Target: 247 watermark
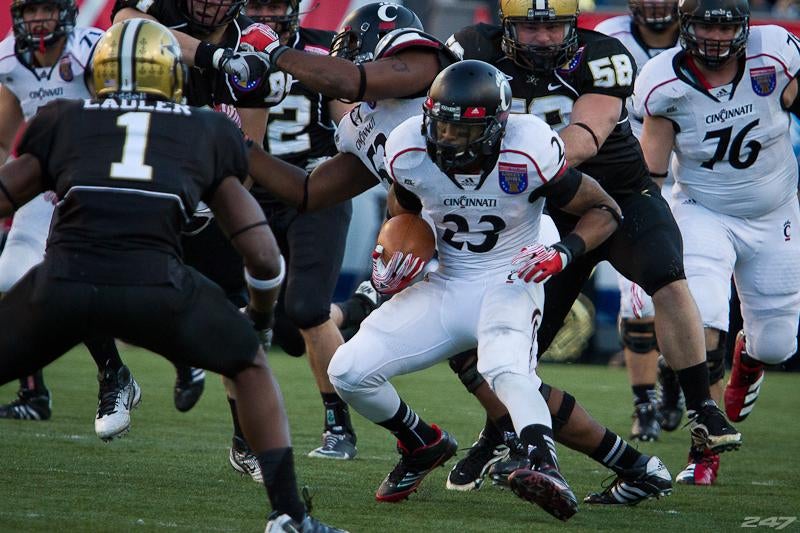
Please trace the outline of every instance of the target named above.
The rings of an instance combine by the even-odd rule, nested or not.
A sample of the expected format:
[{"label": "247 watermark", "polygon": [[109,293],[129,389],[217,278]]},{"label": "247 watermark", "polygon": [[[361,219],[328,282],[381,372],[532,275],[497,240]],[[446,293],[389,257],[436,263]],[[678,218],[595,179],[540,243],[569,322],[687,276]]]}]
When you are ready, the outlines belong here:
[{"label": "247 watermark", "polygon": [[765,527],[780,530],[784,529],[798,520],[798,516],[773,516],[769,517],[749,516],[745,517],[740,527],[745,528]]}]

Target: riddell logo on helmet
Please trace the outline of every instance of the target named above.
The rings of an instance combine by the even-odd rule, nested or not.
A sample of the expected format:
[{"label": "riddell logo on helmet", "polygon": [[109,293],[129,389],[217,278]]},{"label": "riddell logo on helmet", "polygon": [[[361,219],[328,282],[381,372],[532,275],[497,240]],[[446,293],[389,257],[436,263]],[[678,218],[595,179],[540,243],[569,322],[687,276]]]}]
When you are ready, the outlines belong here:
[{"label": "riddell logo on helmet", "polygon": [[711,10],[706,10],[705,13],[704,18],[717,17],[721,17],[719,16],[725,17],[732,20],[733,16],[731,10],[727,9],[713,9]]}]

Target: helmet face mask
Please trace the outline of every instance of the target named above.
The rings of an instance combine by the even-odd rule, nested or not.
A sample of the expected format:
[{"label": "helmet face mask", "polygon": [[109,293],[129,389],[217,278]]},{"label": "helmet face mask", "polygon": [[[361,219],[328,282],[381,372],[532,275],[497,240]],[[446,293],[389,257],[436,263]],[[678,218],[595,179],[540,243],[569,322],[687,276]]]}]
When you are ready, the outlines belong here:
[{"label": "helmet face mask", "polygon": [[467,60],[452,65],[441,72],[434,81],[423,106],[424,117],[421,132],[425,136],[427,150],[431,159],[444,174],[452,175],[458,172],[476,173],[481,172],[485,175],[493,166],[499,153],[499,147],[504,133],[512,99],[510,86],[505,76],[493,66],[479,61]]},{"label": "helmet face mask", "polygon": [[[256,22],[268,25],[277,33],[283,37],[286,33],[290,38],[296,34],[299,28],[299,6],[300,0],[248,0],[247,5],[247,14],[249,18]],[[268,14],[270,15],[259,14],[259,8],[271,7],[278,6],[286,8],[281,14]]]},{"label": "helmet face mask", "polygon": [[147,98],[162,100],[168,100],[179,103],[183,101],[183,85],[186,78],[185,67],[181,61],[181,51],[179,43],[168,29],[157,22],[143,19],[131,19],[114,25],[98,40],[92,60],[91,68],[94,91],[98,98],[115,97],[124,99]]},{"label": "helmet face mask", "polygon": [[[19,50],[25,50],[49,46],[73,31],[78,11],[75,0],[12,0],[10,8],[14,35],[16,45]],[[32,6],[47,5],[53,6],[58,18],[34,19],[24,15]],[[52,21],[56,21],[54,27],[46,33],[31,31],[35,28],[48,26]]]},{"label": "helmet face mask", "polygon": [[629,0],[629,9],[637,25],[644,26],[654,32],[661,33],[675,27],[678,22],[678,15],[677,0]]},{"label": "helmet face mask", "polygon": [[[745,52],[749,31],[750,10],[747,0],[681,0],[679,4],[680,24],[680,44],[689,54],[704,66],[712,70],[719,69],[731,60],[742,56]],[[727,34],[731,37],[723,39],[711,37],[709,32],[713,33],[718,27],[717,35]]]},{"label": "helmet face mask", "polygon": [[[577,18],[579,12],[577,0],[545,0],[544,5],[534,0],[502,0],[500,11],[503,29],[502,48],[505,54],[519,66],[526,69],[542,73],[554,70],[571,59],[578,49]],[[557,31],[559,25],[563,25],[560,41],[543,44],[535,44],[528,42],[527,34],[534,32],[543,32],[549,35],[555,30]]]},{"label": "helmet face mask", "polygon": [[381,39],[387,34],[396,29],[407,28],[413,28],[423,31],[422,23],[412,10],[391,2],[376,2],[362,7],[353,11],[343,20],[341,28],[334,38],[332,42],[330,55],[342,58],[353,62],[357,64],[374,60],[374,52]]},{"label": "helmet face mask", "polygon": [[234,20],[242,11],[247,0],[180,0],[183,8],[184,16],[188,19],[190,30],[196,33],[207,35],[220,28],[225,26]]}]

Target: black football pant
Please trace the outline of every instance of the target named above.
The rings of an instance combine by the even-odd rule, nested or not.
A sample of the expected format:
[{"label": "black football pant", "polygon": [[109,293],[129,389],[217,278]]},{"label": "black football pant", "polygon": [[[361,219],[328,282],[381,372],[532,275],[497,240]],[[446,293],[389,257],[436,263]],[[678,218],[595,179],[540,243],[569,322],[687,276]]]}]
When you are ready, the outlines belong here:
[{"label": "black football pant", "polygon": [[252,364],[258,348],[258,342],[251,324],[226,297],[220,288],[192,269],[181,266],[174,276],[175,284],[154,286],[102,285],[48,278],[38,265],[11,289],[0,302],[0,384],[28,375],[52,362],[84,339],[102,336],[118,338],[162,355],[176,364],[203,368],[231,377]]}]

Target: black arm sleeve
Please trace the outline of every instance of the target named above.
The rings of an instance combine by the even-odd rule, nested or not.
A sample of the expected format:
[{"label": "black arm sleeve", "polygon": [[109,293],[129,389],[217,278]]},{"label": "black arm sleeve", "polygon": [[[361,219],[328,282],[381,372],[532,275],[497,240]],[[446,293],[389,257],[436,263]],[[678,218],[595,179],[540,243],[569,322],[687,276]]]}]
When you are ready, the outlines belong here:
[{"label": "black arm sleeve", "polygon": [[580,187],[583,173],[569,166],[558,179],[553,180],[539,187],[530,194],[529,198],[529,202],[533,203],[540,198],[544,197],[548,199],[553,206],[560,208],[568,204],[574,197]]},{"label": "black arm sleeve", "polygon": [[418,196],[395,182],[393,185],[396,198],[399,204],[402,208],[417,214],[421,212],[422,208],[422,204]]}]

